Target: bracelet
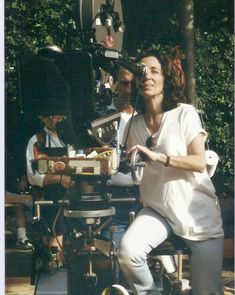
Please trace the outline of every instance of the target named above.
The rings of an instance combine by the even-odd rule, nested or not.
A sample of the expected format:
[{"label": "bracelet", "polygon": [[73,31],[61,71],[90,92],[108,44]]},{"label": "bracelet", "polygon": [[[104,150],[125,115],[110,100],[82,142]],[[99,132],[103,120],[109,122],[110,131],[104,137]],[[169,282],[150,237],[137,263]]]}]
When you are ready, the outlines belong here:
[{"label": "bracelet", "polygon": [[169,165],[170,160],[170,156],[166,156],[165,168],[166,167],[170,166]]},{"label": "bracelet", "polygon": [[62,182],[63,173],[62,175],[61,173],[59,184],[63,183]]}]

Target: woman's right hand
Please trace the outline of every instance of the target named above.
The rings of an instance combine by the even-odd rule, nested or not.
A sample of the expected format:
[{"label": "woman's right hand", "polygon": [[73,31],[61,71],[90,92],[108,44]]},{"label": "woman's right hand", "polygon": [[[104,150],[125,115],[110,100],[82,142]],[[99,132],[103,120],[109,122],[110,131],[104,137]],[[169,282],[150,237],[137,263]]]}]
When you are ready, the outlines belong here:
[{"label": "woman's right hand", "polygon": [[128,154],[130,154],[135,150],[137,150],[143,154],[147,162],[148,161],[160,161],[161,157],[162,154],[152,151],[146,147],[144,146],[138,145],[133,146],[129,151],[128,149]]},{"label": "woman's right hand", "polygon": [[70,175],[62,175],[61,178],[60,184],[65,188],[67,189],[70,188],[74,188],[75,184],[75,182]]}]

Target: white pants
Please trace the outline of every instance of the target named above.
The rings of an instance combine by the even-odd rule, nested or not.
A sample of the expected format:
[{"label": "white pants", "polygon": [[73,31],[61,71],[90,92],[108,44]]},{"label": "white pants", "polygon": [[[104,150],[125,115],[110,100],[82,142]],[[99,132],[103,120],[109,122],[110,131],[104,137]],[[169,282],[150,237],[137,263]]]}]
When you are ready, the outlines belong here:
[{"label": "white pants", "polygon": [[[157,212],[150,208],[143,208],[125,233],[121,242],[118,258],[121,268],[126,277],[127,280],[132,288],[134,294],[143,295],[154,295],[159,294],[154,283],[152,276],[147,264],[147,255],[152,249],[157,247],[161,243],[172,233],[172,229],[165,219],[160,216]],[[223,257],[223,239],[210,239],[203,241],[194,241],[184,240],[191,250],[190,269],[191,278],[190,283],[193,295],[221,295],[222,293],[221,277]]]}]

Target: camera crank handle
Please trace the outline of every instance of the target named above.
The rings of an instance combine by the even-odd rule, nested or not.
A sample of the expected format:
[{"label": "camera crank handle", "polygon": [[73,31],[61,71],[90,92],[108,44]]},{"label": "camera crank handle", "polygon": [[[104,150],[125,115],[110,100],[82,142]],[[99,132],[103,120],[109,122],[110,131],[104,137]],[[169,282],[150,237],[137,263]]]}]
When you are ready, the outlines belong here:
[{"label": "camera crank handle", "polygon": [[132,152],[130,165],[131,171],[131,173],[134,184],[139,185],[141,181],[143,174],[143,170],[146,165],[146,162],[142,161],[141,155],[139,151],[137,150],[135,150]]}]

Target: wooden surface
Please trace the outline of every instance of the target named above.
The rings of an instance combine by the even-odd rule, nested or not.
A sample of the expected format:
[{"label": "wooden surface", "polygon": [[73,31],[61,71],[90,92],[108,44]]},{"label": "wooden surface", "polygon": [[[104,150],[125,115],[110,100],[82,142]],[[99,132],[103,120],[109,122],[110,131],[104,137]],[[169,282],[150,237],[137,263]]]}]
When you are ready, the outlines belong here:
[{"label": "wooden surface", "polygon": [[224,242],[224,258],[234,258],[234,249],[235,251],[234,244],[234,239],[225,239]]},{"label": "wooden surface", "polygon": [[33,295],[34,293],[34,285],[33,287],[30,283],[30,278],[28,277],[9,277],[4,281],[6,282],[5,287],[5,294],[10,295]]},{"label": "wooden surface", "polygon": [[[30,277],[7,277],[6,280],[5,291],[5,295],[34,295],[34,288],[35,287],[30,284]],[[233,260],[229,259],[231,260],[225,260],[224,263],[224,268],[222,274],[222,278],[224,289],[224,294],[222,295],[233,295],[235,294],[234,283],[234,265]],[[187,272],[184,272],[184,275],[188,276]]]},{"label": "wooden surface", "polygon": [[32,202],[32,196],[29,194],[6,194],[5,197],[5,204],[20,203],[25,204],[23,203],[28,203]]}]

